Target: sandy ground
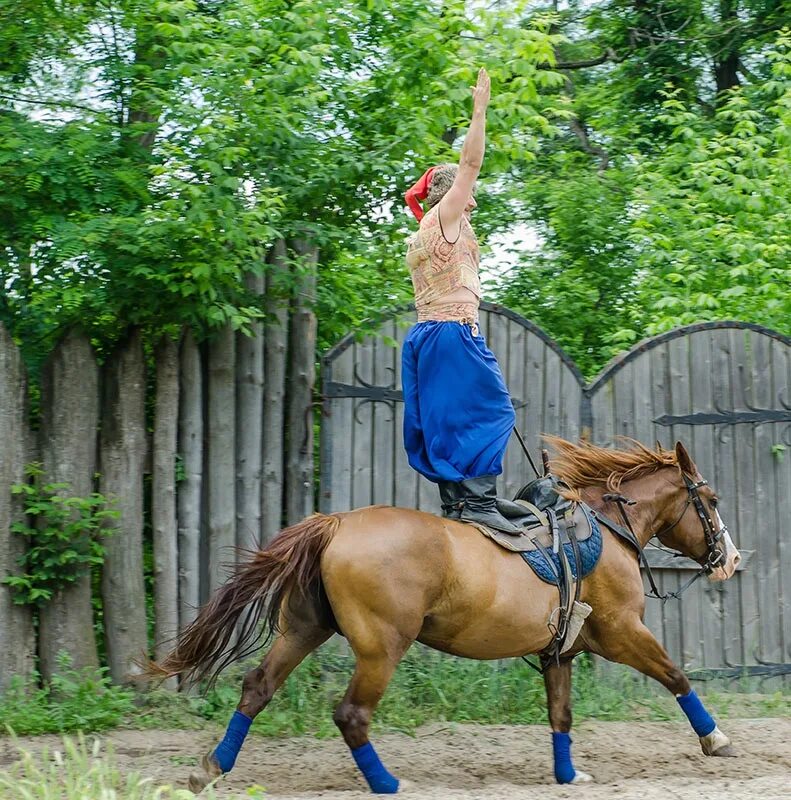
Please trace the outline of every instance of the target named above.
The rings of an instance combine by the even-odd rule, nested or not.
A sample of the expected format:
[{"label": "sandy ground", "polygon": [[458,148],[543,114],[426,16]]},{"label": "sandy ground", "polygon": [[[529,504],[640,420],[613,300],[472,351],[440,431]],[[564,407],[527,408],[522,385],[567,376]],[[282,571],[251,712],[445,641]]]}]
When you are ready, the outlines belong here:
[{"label": "sandy ground", "polygon": [[[409,783],[402,795],[417,800],[461,799],[524,800],[583,797],[587,800],[666,800],[670,798],[749,800],[791,799],[791,719],[726,720],[721,726],[741,755],[734,759],[704,758],[695,736],[685,723],[582,722],[573,730],[575,767],[591,774],[596,783],[570,787],[557,786],[552,776],[551,745],[547,727],[540,726],[431,725],[420,729],[414,737],[402,734],[382,734],[374,741],[389,770]],[[310,738],[270,739],[252,736],[246,742],[233,773],[223,779],[216,788],[218,798],[261,797],[267,800],[321,798],[325,800],[355,800],[370,796],[341,739],[319,740]],[[183,787],[199,756],[216,744],[216,734],[182,731],[116,731],[104,737],[112,744],[122,771],[136,771],[156,781]],[[22,738],[21,745],[31,750],[58,745],[57,737]],[[0,769],[14,761],[14,749],[9,739],[0,739]],[[255,785],[266,792],[247,791]]]}]

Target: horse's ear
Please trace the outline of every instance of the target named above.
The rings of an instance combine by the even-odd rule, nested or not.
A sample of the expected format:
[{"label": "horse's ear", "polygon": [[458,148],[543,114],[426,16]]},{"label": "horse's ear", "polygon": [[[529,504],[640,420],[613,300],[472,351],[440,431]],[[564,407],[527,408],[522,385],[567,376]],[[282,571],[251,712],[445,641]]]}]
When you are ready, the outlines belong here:
[{"label": "horse's ear", "polygon": [[690,475],[694,475],[696,472],[696,467],[684,445],[679,441],[677,441],[675,447],[675,452],[678,464],[682,471]]}]

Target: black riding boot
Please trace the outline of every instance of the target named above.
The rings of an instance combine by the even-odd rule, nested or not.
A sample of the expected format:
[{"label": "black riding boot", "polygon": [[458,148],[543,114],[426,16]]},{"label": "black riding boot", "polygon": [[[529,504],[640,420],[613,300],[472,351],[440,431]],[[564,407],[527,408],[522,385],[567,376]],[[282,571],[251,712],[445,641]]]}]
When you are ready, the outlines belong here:
[{"label": "black riding boot", "polygon": [[459,484],[455,482],[445,481],[440,481],[438,485],[443,512],[443,516],[452,519],[459,519],[461,502],[462,497]]},{"label": "black riding boot", "polygon": [[[463,501],[463,506],[460,519],[467,522],[477,522],[506,533],[517,535],[522,532],[521,528],[504,517],[497,508],[496,483],[496,476],[483,476],[466,480],[459,483]],[[530,516],[528,511],[525,516]]]}]

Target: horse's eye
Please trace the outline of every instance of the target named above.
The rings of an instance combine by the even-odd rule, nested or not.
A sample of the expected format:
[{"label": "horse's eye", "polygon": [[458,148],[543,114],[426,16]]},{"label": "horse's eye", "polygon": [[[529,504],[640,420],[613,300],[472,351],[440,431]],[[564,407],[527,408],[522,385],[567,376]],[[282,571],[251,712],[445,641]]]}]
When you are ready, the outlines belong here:
[{"label": "horse's eye", "polygon": [[717,507],[719,502],[718,498],[715,497],[710,500],[710,504],[715,510]]}]

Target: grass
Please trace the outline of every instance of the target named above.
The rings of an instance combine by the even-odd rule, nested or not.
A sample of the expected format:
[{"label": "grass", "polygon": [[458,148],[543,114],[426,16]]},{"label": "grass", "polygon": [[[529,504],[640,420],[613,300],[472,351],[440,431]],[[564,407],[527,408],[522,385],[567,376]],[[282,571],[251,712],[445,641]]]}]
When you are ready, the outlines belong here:
[{"label": "grass", "polygon": [[115,727],[121,724],[135,710],[135,693],[128,689],[112,685],[105,670],[77,672],[69,667],[68,661],[60,661],[60,672],[54,676],[50,684],[39,687],[38,675],[27,682],[13,677],[7,690],[0,698],[0,723],[21,734],[61,733],[80,730],[93,732]]},{"label": "grass", "polygon": [[[105,675],[82,675],[67,669],[47,689],[15,682],[0,700],[0,720],[20,735],[50,732],[95,731],[113,727],[142,728],[201,729],[211,722],[224,727],[238,702],[244,666],[230,668],[214,688],[202,695],[156,690],[140,694],[110,684]],[[422,647],[414,647],[401,663],[374,717],[374,729],[413,732],[422,724],[433,722],[465,722],[499,724],[544,724],[547,718],[543,679],[522,661],[478,662],[450,657]],[[312,735],[322,737],[337,735],[331,714],[345,691],[354,667],[352,655],[329,647],[307,659],[281,689],[267,709],[255,721],[252,732],[266,736]],[[574,720],[682,720],[675,700],[660,688],[649,686],[631,670],[600,670],[585,656],[575,662],[573,686]],[[704,700],[715,716],[791,716],[791,693],[782,692],[766,695],[709,692]]]},{"label": "grass", "polygon": [[[218,734],[237,704],[244,667],[233,667],[214,688],[203,695],[177,694],[161,690],[140,694],[111,685],[105,674],[79,674],[65,667],[49,688],[14,683],[0,700],[0,720],[20,734],[73,731],[96,731],[112,727],[196,729],[216,725]],[[453,658],[415,647],[402,662],[375,716],[374,729],[411,732],[428,722],[512,724],[547,723],[543,679],[522,661],[476,662]],[[0,770],[0,796],[5,800],[187,800],[194,797],[188,790],[154,785],[136,773],[121,775],[110,746],[104,749],[81,733],[74,739],[64,737],[61,749],[42,748],[36,756],[19,747],[19,760],[6,770]],[[337,735],[331,714],[346,689],[354,665],[351,655],[328,648],[305,661],[255,722],[251,732],[264,736]],[[575,724],[586,719],[621,720],[683,720],[675,700],[661,689],[654,690],[632,672],[597,668],[586,656],[575,663],[573,690]],[[704,701],[716,717],[791,716],[791,693],[753,694],[710,691]],[[267,796],[263,787],[252,787],[244,797],[259,800]],[[192,766],[194,756],[173,756],[173,763]],[[215,797],[210,788],[201,797],[211,800]]]},{"label": "grass", "polygon": [[[81,735],[76,739],[64,737],[61,749],[50,750],[45,748],[36,756],[19,747],[19,760],[6,771],[0,771],[0,797],[6,800],[190,800],[195,797],[191,791],[165,786],[156,786],[135,772],[123,774],[118,770],[111,747],[103,754],[98,739],[90,742]],[[201,796],[207,800],[214,800],[215,796],[210,786]]]}]

